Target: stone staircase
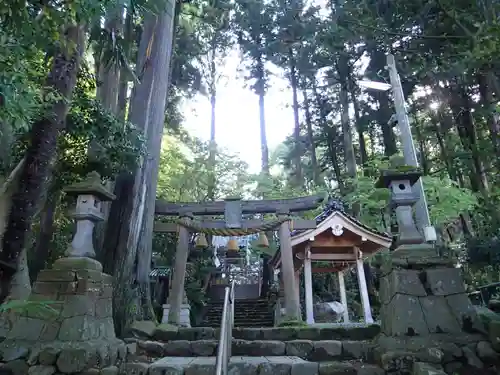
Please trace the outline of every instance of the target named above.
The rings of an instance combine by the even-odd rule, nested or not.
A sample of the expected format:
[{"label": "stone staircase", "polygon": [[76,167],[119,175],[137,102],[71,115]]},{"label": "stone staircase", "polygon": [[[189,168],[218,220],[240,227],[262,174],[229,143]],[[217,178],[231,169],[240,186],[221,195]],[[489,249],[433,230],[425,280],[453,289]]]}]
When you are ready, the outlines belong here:
[{"label": "stone staircase", "polygon": [[[383,375],[384,371],[375,365],[374,348],[371,341],[379,332],[379,326],[361,326],[346,328],[342,327],[314,328],[309,327],[299,328],[233,328],[232,354],[229,371],[232,375],[360,375]],[[151,337],[140,339],[128,339],[129,349],[136,354],[121,369],[120,374],[149,375],[213,375],[215,370],[215,360],[220,329],[198,327],[200,328],[181,328],[177,330],[157,329]]]},{"label": "stone staircase", "polygon": [[[248,299],[246,300],[236,300],[234,311],[235,327],[272,327],[274,324],[274,314],[273,307],[267,299]],[[223,305],[223,301],[210,301],[207,306],[207,311],[199,327],[220,327],[222,317]]]}]

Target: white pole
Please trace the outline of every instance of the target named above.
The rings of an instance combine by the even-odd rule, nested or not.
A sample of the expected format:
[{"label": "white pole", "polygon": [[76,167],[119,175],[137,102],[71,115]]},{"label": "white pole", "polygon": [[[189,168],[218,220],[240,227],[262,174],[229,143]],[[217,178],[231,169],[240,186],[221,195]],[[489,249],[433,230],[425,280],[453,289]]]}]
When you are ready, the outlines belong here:
[{"label": "white pole", "polygon": [[[389,72],[398,124],[401,134],[401,140],[403,147],[403,153],[406,165],[418,167],[418,162],[414,143],[411,131],[409,120],[406,109],[404,95],[399,75],[396,68],[394,55],[390,54],[387,57],[387,68]],[[414,187],[419,196],[419,200],[415,206],[415,217],[417,226],[421,231],[427,241],[436,241],[436,236],[435,231],[431,224],[426,198],[421,177],[414,186]]]},{"label": "white pole", "polygon": [[347,302],[346,289],[344,277],[344,271],[339,271],[338,274],[339,285],[341,302],[344,307],[343,318],[344,323],[349,323],[349,314]]},{"label": "white pole", "polygon": [[314,324],[313,296],[312,285],[312,271],[310,255],[310,251],[306,250],[306,254],[304,261],[305,295],[306,311],[306,316],[307,324]]},{"label": "white pole", "polygon": [[359,287],[362,306],[364,314],[365,322],[368,323],[373,323],[374,321],[372,315],[367,286],[362,256],[361,251],[357,250],[356,253],[359,254],[359,259],[356,260],[357,274]]}]

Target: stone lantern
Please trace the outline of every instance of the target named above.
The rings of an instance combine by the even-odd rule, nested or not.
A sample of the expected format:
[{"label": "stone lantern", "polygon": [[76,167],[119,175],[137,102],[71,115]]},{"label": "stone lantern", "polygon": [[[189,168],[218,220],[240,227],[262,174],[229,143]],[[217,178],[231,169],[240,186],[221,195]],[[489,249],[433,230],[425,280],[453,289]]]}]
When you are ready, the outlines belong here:
[{"label": "stone lantern", "polygon": [[425,242],[424,237],[417,229],[411,207],[419,200],[413,189],[421,174],[415,167],[401,166],[382,172],[376,187],[390,189],[390,206],[395,210],[399,233],[390,253],[381,256],[380,298],[381,306],[380,312],[381,334],[376,341],[377,351],[376,356],[381,366],[388,372],[400,374],[414,373],[416,366],[427,366],[426,362],[432,362],[432,366],[439,368],[447,358],[458,357],[450,347],[465,351],[471,345],[473,347],[484,339],[480,334],[483,327],[468,297],[459,268],[455,267],[451,259],[440,256],[432,243]]},{"label": "stone lantern", "polygon": [[68,257],[86,257],[93,258],[96,256],[93,244],[93,232],[95,223],[105,219],[101,211],[101,202],[115,200],[115,196],[102,185],[100,175],[94,171],[87,175],[86,179],[80,182],[71,185],[66,188],[65,192],[70,195],[77,196],[76,208],[72,216],[76,222],[76,231],[72,241],[64,254]]},{"label": "stone lantern", "polygon": [[[72,216],[76,221],[76,233],[66,252],[66,256],[56,260],[51,267],[40,271],[29,298],[31,302],[43,302],[51,307],[51,312],[47,314],[26,313],[16,318],[4,341],[0,345],[0,353],[5,363],[7,358],[20,359],[18,355],[7,357],[8,353],[30,353],[30,361],[21,360],[24,366],[32,366],[29,370],[18,372],[25,374],[53,374],[57,366],[58,373],[71,374],[117,374],[117,366],[126,361],[127,350],[125,343],[116,337],[113,319],[113,277],[102,272],[102,265],[94,259],[95,253],[92,243],[92,236],[95,223],[103,219],[100,209],[103,201],[115,199],[113,195],[101,184],[99,173],[91,172],[84,181],[71,185],[65,189],[68,194],[77,196],[76,209]],[[42,352],[51,353],[51,366],[42,365]]]},{"label": "stone lantern", "polygon": [[423,174],[415,169],[410,169],[406,170],[389,170],[383,171],[377,183],[376,187],[381,188],[388,188],[390,191],[390,208],[395,210],[396,218],[398,224],[399,234],[397,239],[393,246],[394,247],[405,244],[420,244],[424,242],[424,238],[417,228],[414,220],[412,207],[419,199],[418,193],[414,191],[413,186]]}]

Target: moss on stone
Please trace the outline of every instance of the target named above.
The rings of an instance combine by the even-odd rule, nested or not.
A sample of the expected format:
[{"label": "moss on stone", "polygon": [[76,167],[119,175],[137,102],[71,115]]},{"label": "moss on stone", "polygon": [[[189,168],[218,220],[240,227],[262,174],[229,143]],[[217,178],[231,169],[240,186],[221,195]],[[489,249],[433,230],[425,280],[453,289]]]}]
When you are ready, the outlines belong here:
[{"label": "moss on stone", "polygon": [[278,325],[278,327],[308,327],[307,323],[304,322],[300,320],[287,320],[280,322]]}]

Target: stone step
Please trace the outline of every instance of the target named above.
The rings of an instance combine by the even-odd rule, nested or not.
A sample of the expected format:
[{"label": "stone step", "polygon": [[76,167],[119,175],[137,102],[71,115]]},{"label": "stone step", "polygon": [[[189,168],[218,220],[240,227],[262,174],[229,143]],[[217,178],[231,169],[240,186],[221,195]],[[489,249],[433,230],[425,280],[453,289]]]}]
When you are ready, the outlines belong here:
[{"label": "stone step", "polygon": [[[287,341],[299,339],[316,341],[323,340],[370,340],[377,336],[380,331],[380,326],[374,324],[372,325],[354,325],[350,326],[340,325],[333,325],[325,327],[321,326],[295,327],[246,328],[242,327],[234,328],[232,334],[233,338],[245,340],[268,340]],[[207,327],[181,328],[173,330],[167,326],[163,328],[161,325],[153,332],[152,339],[156,341],[185,340],[192,341],[206,339],[218,339],[220,336],[220,329]]]},{"label": "stone step", "polygon": [[[268,313],[264,313],[266,314],[235,314],[234,317],[237,318],[243,319],[246,318],[252,319],[259,318],[263,317],[264,318],[274,317],[274,314]],[[219,318],[223,315],[221,314],[208,314],[204,316],[208,318]]]},{"label": "stone step", "polygon": [[[385,374],[380,368],[362,363],[342,362],[327,362],[321,363],[309,362],[299,358],[291,356],[269,357],[248,357],[232,356],[229,363],[228,373],[235,375],[270,375],[274,374],[285,375],[381,375]],[[212,375],[215,373],[216,357],[165,357],[151,363],[131,362],[123,363],[120,369],[119,375],[162,375],[166,374],[171,375]]]},{"label": "stone step", "polygon": [[[273,324],[274,322],[274,318],[270,317],[266,318],[257,318],[251,319],[235,318],[234,321],[236,326],[246,327],[245,326],[246,323],[250,324],[252,323],[269,322]],[[223,320],[222,319],[221,317],[217,318],[213,317],[214,318],[206,318],[201,321],[204,322],[209,322],[216,323],[221,324],[219,323]]]},{"label": "stone step", "polygon": [[[256,322],[252,323],[244,322],[240,324],[236,322],[235,327],[256,328],[269,328],[274,326],[274,322]],[[202,324],[200,324],[200,326],[214,328],[219,328],[221,324],[220,322],[205,322]]]},{"label": "stone step", "polygon": [[[244,324],[248,322],[249,323],[269,322],[274,323],[274,319],[273,317],[261,318],[248,319],[236,318],[236,316],[234,320],[236,325],[240,324],[240,326],[244,326]],[[217,318],[213,317],[214,318],[206,318],[201,321],[212,322],[216,322],[220,324],[221,320],[221,317]]]},{"label": "stone step", "polygon": [[[275,315],[271,312],[250,313],[249,312],[239,313],[235,312],[234,316],[237,317],[259,317],[263,316],[266,317],[270,316],[274,316]],[[210,312],[205,315],[205,316],[209,317],[211,316],[218,317],[222,316],[222,311],[221,313],[215,312]]]},{"label": "stone step", "polygon": [[[268,317],[234,317],[234,321],[243,323],[248,322],[252,322],[269,321],[274,322],[274,317],[270,316],[266,316]],[[220,322],[222,318],[221,316],[217,317],[213,316],[209,317],[206,317],[202,320],[205,321]]]},{"label": "stone step", "polygon": [[[268,308],[265,308],[261,309],[234,309],[235,313],[242,314],[249,313],[249,314],[253,313],[254,314],[267,313],[272,312],[272,310]],[[207,313],[222,313],[223,311],[223,309],[207,309]]]},{"label": "stone step", "polygon": [[[316,362],[336,360],[360,360],[370,363],[374,363],[374,345],[368,341],[349,341],[327,340],[319,341],[303,340],[281,341],[259,340],[252,341],[233,339],[231,349],[233,355],[254,357],[265,356],[269,357],[282,356],[293,356]],[[216,354],[219,340],[199,340],[193,341],[177,340],[166,343],[151,341],[136,340],[137,354],[149,357],[161,357],[165,356],[178,357],[195,357],[212,356]]]}]

